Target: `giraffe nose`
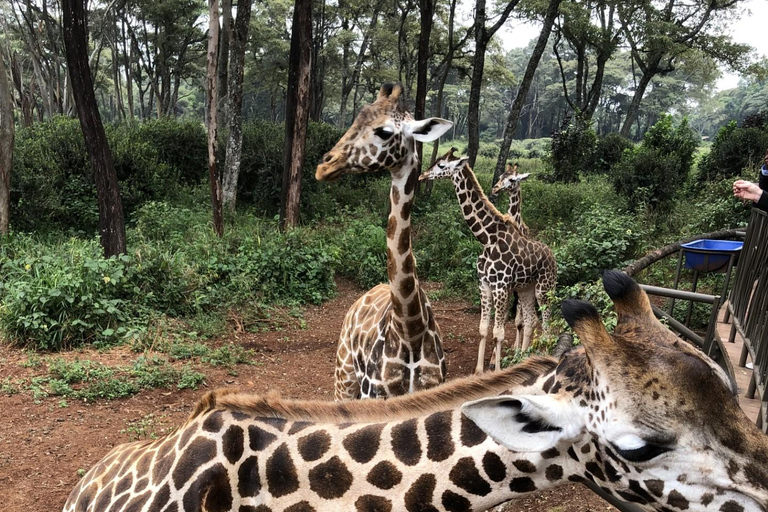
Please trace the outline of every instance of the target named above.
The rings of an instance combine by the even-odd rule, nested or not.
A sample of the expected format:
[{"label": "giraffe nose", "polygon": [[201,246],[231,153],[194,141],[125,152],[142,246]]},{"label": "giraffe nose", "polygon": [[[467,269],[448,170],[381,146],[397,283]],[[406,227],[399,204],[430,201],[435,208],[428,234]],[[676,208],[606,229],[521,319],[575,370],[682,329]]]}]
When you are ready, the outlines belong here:
[{"label": "giraffe nose", "polygon": [[328,164],[334,161],[335,157],[329,152],[324,155],[322,161],[324,164]]}]

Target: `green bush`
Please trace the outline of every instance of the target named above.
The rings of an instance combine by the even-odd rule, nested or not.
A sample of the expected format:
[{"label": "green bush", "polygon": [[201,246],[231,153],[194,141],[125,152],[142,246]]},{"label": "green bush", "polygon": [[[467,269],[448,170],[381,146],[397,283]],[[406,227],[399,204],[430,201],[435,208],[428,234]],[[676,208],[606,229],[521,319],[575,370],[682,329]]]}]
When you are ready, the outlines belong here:
[{"label": "green bush", "polygon": [[677,191],[685,181],[691,168],[698,140],[685,119],[676,128],[672,126],[672,116],[664,116],[645,134],[642,144],[633,150],[625,150],[620,162],[614,166],[612,177],[615,190],[620,195],[626,198],[631,209],[635,210],[647,206],[650,210],[663,212],[671,209],[673,199]]},{"label": "green bush", "polygon": [[551,140],[551,151],[546,160],[550,167],[548,175],[551,181],[568,183],[578,182],[582,173],[590,171],[593,164],[596,141],[596,134],[590,125],[590,121],[579,115],[573,115],[565,120],[561,129],[553,134]]},{"label": "green bush", "polygon": [[747,169],[752,170],[760,164],[768,146],[768,130],[764,127],[755,126],[749,127],[737,127],[736,123],[733,121],[720,129],[713,143],[709,154],[702,158],[698,167],[699,175],[708,182],[722,178],[734,178]]},{"label": "green bush", "polygon": [[634,147],[634,143],[628,139],[623,137],[617,133],[610,133],[606,135],[598,138],[594,156],[594,160],[591,172],[599,174],[608,174],[614,165],[620,162],[625,151]]},{"label": "green bush", "polygon": [[558,286],[569,286],[579,282],[592,281],[596,279],[601,271],[607,269],[622,268],[636,257],[642,233],[642,228],[635,216],[619,211],[602,207],[594,207],[581,215],[574,225],[574,229],[549,231],[548,238],[560,241],[551,244],[558,266]]},{"label": "green bush", "polygon": [[125,255],[106,259],[101,255],[102,249],[95,241],[83,241],[75,239],[49,247],[34,244],[22,236],[10,243],[19,245],[11,247],[4,246],[0,261],[2,268],[2,282],[0,286],[0,331],[8,341],[38,349],[55,350],[87,342],[110,343],[118,341],[126,333],[137,307],[132,300],[139,290],[134,283],[134,268],[131,257]]}]

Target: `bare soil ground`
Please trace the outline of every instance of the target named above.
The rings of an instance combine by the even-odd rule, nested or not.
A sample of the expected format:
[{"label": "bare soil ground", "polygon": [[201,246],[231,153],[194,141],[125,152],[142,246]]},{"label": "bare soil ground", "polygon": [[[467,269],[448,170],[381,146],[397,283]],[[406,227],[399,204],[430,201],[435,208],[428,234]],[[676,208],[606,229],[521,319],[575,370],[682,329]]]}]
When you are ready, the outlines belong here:
[{"label": "bare soil ground", "polygon": [[[156,389],[141,392],[129,398],[88,403],[51,397],[34,400],[28,389],[15,394],[0,393],[0,509],[9,512],[46,512],[60,510],[83,470],[87,470],[116,445],[139,437],[160,436],[182,423],[200,396],[208,389],[224,386],[239,386],[245,390],[260,393],[277,390],[285,397],[331,400],[336,343],[344,314],[362,291],[348,283],[339,282],[339,293],[336,298],[320,306],[306,308],[303,315],[305,326],[298,325],[263,333],[235,332],[209,343],[216,344],[236,343],[255,352],[255,365],[236,365],[234,370],[197,363],[195,368],[206,375],[205,384],[196,390]],[[444,337],[449,379],[467,375],[474,369],[479,311],[466,302],[455,300],[437,300],[433,303]],[[500,509],[506,512],[519,511],[546,512],[579,512],[615,509],[580,484],[571,484],[552,491],[541,492],[510,502]],[[41,374],[41,369],[24,365],[30,354],[0,345],[0,380],[30,379]],[[140,356],[124,347],[118,347],[107,352],[90,350],[56,354],[67,359],[92,360],[112,365],[129,363]],[[515,336],[508,323],[507,340]]]}]

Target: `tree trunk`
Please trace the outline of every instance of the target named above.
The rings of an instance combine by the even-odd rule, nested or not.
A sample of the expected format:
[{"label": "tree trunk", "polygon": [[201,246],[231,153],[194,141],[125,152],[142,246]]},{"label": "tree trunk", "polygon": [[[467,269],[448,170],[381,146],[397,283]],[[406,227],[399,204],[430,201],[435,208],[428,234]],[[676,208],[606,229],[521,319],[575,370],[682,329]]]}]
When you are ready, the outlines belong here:
[{"label": "tree trunk", "polygon": [[[220,41],[218,65],[218,80],[219,114],[218,119],[221,126],[228,128],[228,109],[230,104],[228,94],[228,81],[230,50],[230,46],[232,39],[232,0],[221,0],[222,18],[222,27],[220,37]],[[245,3],[251,0],[241,0]],[[239,4],[238,6],[238,16],[239,14]],[[250,5],[248,8],[250,13]]]},{"label": "tree trunk", "polygon": [[319,0],[320,6],[318,10],[316,8],[311,61],[312,66],[311,77],[311,96],[310,119],[316,122],[321,121],[325,95],[324,91],[325,71],[325,66],[326,58],[323,51],[325,40],[325,9],[326,5],[325,0]]},{"label": "tree trunk", "polygon": [[125,21],[121,19],[121,32],[123,44],[123,55],[126,83],[126,92],[129,114],[129,119],[134,120],[133,86],[132,84],[131,61],[130,53],[132,52],[131,48],[126,40],[125,27]]},{"label": "tree trunk", "polygon": [[236,23],[234,28],[230,51],[229,91],[228,122],[229,126],[227,139],[225,165],[225,172],[223,178],[223,204],[229,211],[234,211],[236,204],[237,185],[242,153],[242,119],[244,62],[251,11],[251,0],[239,0]]},{"label": "tree trunk", "polygon": [[312,30],[311,0],[295,0],[289,64],[288,90],[286,96],[286,111],[283,180],[281,199],[280,223],[283,230],[296,226],[299,220],[299,211],[301,183],[309,110]]},{"label": "tree trunk", "polygon": [[223,232],[222,193],[220,171],[217,165],[217,107],[218,103],[217,88],[218,43],[219,39],[219,5],[218,0],[209,0],[209,27],[207,57],[207,89],[208,129],[208,163],[212,205],[213,223],[214,230],[218,237],[223,237]]},{"label": "tree trunk", "polygon": [[14,130],[14,120],[13,99],[4,60],[4,55],[0,51],[0,235],[7,234],[9,230],[10,208],[10,179],[13,156]]},{"label": "tree trunk", "polygon": [[509,150],[516,131],[517,124],[536,71],[550,36],[554,22],[558,14],[561,0],[550,0],[540,34],[528,63],[521,83],[511,109],[507,118],[504,138],[497,161],[493,180],[494,184],[504,171],[506,161],[509,155]]},{"label": "tree trunk", "polygon": [[635,90],[632,100],[628,108],[626,117],[620,131],[620,135],[625,138],[629,138],[632,125],[635,121],[640,107],[640,104],[648,85],[654,74],[647,71],[642,73],[643,74]]},{"label": "tree trunk", "polygon": [[[434,9],[435,5],[433,0],[419,0],[420,16],[420,23],[419,46],[417,61],[417,85],[415,102],[414,117],[417,121],[425,118],[426,102],[428,83],[429,44],[433,21]],[[417,142],[416,148],[420,166],[422,162],[423,147],[423,143]]]},{"label": "tree trunk", "polygon": [[83,0],[62,0],[62,5],[64,28],[63,32],[66,52],[66,58],[79,119],[94,171],[94,176],[98,195],[100,239],[106,258],[126,252],[125,227],[118,183],[111,153],[98,110],[88,59],[84,5]]}]

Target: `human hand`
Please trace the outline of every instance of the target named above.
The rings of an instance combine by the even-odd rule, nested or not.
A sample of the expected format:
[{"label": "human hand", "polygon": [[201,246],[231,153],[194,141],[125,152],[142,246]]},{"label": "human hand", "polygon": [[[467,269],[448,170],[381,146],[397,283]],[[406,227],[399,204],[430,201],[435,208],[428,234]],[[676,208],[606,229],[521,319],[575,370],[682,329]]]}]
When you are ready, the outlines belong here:
[{"label": "human hand", "polygon": [[762,191],[757,184],[742,180],[738,180],[733,183],[733,189],[734,197],[755,202],[759,201],[762,194]]}]

